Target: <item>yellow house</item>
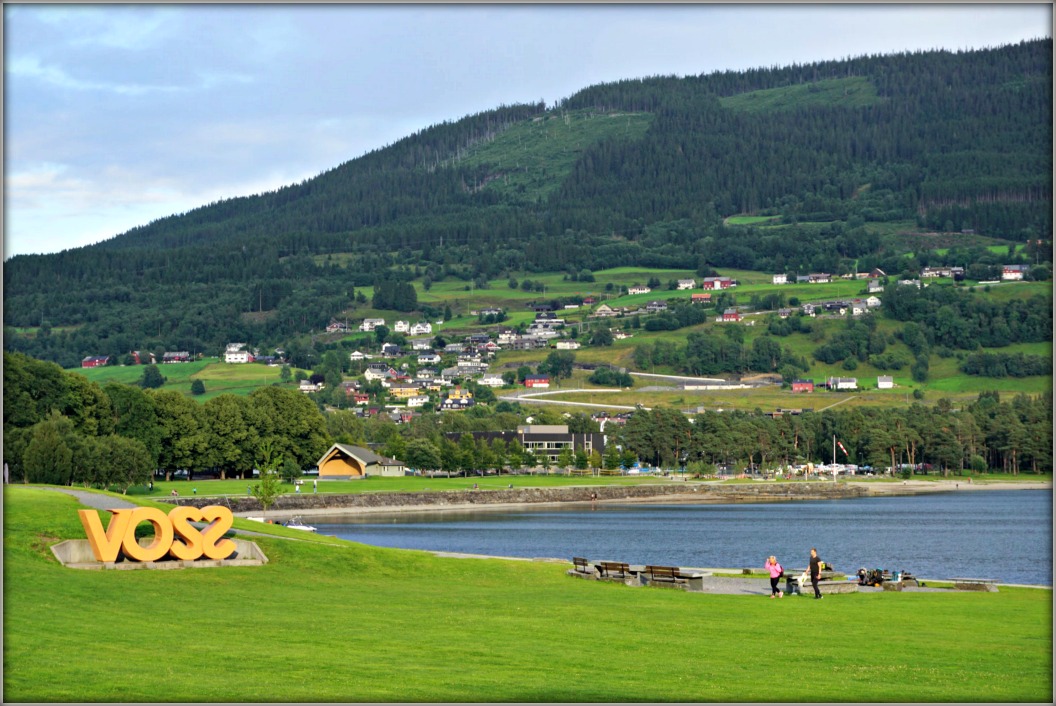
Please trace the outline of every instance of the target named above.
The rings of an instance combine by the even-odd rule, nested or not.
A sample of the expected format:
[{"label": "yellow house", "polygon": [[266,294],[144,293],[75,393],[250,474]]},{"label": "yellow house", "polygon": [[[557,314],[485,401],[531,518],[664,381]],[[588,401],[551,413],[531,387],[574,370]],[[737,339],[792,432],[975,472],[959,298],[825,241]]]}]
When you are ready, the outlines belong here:
[{"label": "yellow house", "polygon": [[347,479],[362,478],[368,476],[404,476],[404,463],[397,460],[380,456],[365,448],[335,443],[318,461],[319,479]]},{"label": "yellow house", "polygon": [[397,399],[408,399],[420,395],[420,390],[419,386],[410,384],[393,384],[388,391],[391,396]]},{"label": "yellow house", "polygon": [[456,386],[455,388],[448,393],[448,399],[455,400],[468,400],[473,398],[472,394],[468,389],[464,389]]}]

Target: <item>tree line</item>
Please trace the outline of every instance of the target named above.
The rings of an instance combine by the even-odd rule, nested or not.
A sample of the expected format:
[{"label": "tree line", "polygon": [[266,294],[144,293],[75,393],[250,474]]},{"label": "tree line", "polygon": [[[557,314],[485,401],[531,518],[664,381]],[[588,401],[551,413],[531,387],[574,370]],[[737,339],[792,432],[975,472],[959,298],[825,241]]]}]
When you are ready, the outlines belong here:
[{"label": "tree line", "polygon": [[[641,459],[668,468],[686,466],[697,468],[718,466],[775,468],[796,463],[850,463],[882,469],[929,463],[944,474],[997,469],[1008,473],[1052,471],[1052,392],[1035,396],[1017,395],[1010,401],[1002,401],[998,392],[981,393],[977,400],[956,411],[946,399],[931,407],[916,403],[905,409],[864,408],[847,411],[806,412],[775,417],[758,413],[732,412],[698,414],[691,419],[677,410],[662,408],[634,413],[618,438]],[[847,449],[846,455],[837,447],[833,457],[833,437]]]},{"label": "tree line", "polygon": [[53,363],[38,361],[18,353],[4,353],[4,460],[13,479],[42,483],[127,486],[148,481],[157,468],[169,479],[176,470],[200,471],[217,468],[222,477],[246,477],[262,461],[258,451],[267,444],[283,465],[303,469],[313,464],[329,445],[324,415],[314,403],[296,390],[271,387],[257,389],[245,398],[225,393],[200,404],[178,392],[111,383],[100,386],[75,373],[67,373]]},{"label": "tree line", "polygon": [[[473,439],[472,431],[511,431],[524,421],[527,413],[511,402],[484,403],[457,414],[424,413],[405,424],[342,410],[323,413],[308,397],[294,390],[274,386],[258,389],[245,398],[224,393],[201,404],[176,392],[109,383],[100,387],[79,375],[16,353],[4,353],[4,460],[14,481],[125,487],[146,482],[158,468],[169,478],[179,469],[193,473],[216,468],[222,477],[245,477],[264,460],[260,450],[267,448],[287,474],[294,475],[313,464],[332,442],[368,445],[415,468],[463,471],[552,465],[550,460],[499,440]],[[699,472],[715,466],[774,468],[793,463],[837,461],[895,468],[928,463],[946,473],[1000,469],[1005,472],[1052,472],[1052,393],[1002,400],[997,392],[989,392],[957,410],[946,399],[931,407],[916,404],[904,409],[867,408],[776,416],[744,412],[704,413],[691,418],[676,409],[660,408],[633,412],[624,427],[608,426],[605,454],[569,454],[558,462],[565,467],[619,468],[639,460],[664,467],[686,466]],[[598,424],[585,414],[532,409],[534,424],[566,424],[573,433],[598,431]],[[833,436],[841,442],[849,455],[832,458]]]}]

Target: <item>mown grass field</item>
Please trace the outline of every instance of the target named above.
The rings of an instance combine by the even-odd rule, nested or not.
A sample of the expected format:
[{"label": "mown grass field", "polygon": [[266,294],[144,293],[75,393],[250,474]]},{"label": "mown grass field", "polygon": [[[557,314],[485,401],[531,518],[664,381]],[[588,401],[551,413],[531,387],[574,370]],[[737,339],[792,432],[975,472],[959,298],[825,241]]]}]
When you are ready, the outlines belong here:
[{"label": "mown grass field", "polygon": [[893,701],[1052,701],[1052,592],[1005,588],[997,593],[879,593],[832,596],[824,601],[699,594],[589,582],[564,576],[568,565],[537,562],[440,558],[424,552],[378,548],[323,538],[280,539],[283,528],[256,527],[276,536],[254,538],[271,561],[264,567],[163,571],[77,571],[60,566],[47,548],[61,539],[83,539],[75,500],[50,490],[5,487],[4,701],[254,702],[397,701],[535,702],[540,701]]},{"label": "mown grass field", "polygon": [[[158,365],[159,370],[166,379],[164,389],[174,390],[190,396],[192,383],[196,378],[203,382],[206,392],[193,398],[201,402],[222,394],[248,395],[255,389],[272,385],[280,382],[280,368],[254,364],[225,364],[217,358],[207,358],[199,361]],[[134,385],[143,375],[143,366],[125,366],[119,365],[87,369],[76,369],[72,371],[83,375],[88,379],[101,385],[111,382]],[[291,387],[297,383],[288,383]]]}]

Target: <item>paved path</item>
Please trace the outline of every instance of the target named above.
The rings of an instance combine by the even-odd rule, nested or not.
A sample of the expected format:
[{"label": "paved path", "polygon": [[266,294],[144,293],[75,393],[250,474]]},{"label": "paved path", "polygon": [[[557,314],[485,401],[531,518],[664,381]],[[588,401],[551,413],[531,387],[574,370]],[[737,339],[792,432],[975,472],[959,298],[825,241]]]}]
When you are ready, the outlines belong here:
[{"label": "paved path", "polygon": [[102,494],[69,488],[47,488],[45,489],[64,493],[73,496],[82,504],[86,506],[101,510],[120,509],[129,509],[139,507],[139,506],[129,501]]}]

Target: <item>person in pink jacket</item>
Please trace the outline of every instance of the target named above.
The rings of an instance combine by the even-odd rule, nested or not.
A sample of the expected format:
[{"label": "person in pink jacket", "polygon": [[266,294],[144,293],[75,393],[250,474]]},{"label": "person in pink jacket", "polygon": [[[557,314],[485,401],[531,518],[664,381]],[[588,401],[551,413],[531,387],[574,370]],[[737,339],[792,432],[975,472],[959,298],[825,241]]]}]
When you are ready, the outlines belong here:
[{"label": "person in pink jacket", "polygon": [[780,579],[783,575],[783,568],[777,561],[775,556],[771,555],[766,561],[764,567],[770,572],[771,594],[770,598],[778,597],[779,598],[783,597],[783,592],[778,589],[778,584]]}]

